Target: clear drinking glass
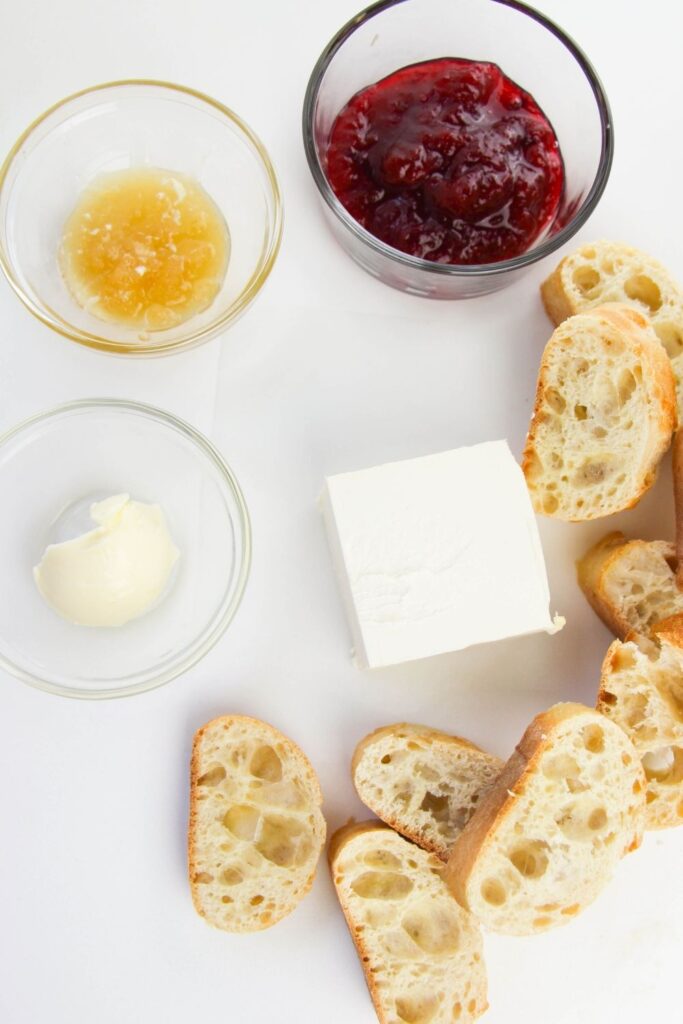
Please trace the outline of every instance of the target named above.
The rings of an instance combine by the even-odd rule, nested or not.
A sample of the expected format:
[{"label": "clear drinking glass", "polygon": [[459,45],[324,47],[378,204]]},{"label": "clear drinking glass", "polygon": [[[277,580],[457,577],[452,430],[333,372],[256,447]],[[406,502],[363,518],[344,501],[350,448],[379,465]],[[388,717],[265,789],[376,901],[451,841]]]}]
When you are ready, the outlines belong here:
[{"label": "clear drinking glass", "polygon": [[[514,0],[381,0],[348,22],[325,48],[312,73],[304,100],[303,133],[308,164],[322,199],[327,219],[338,241],[358,264],[382,281],[404,291],[423,296],[448,299],[472,297],[498,290],[516,280],[529,266],[558,249],[578,230],[594,209],[606,185],[613,157],[613,133],[609,105],[598,77],[583,52],[557,25],[535,10]],[[506,74],[534,97],[554,127],[564,160],[565,191],[557,219],[526,253],[501,262],[478,265],[441,265],[400,252],[377,239],[356,222],[337,199],[325,177],[325,155],[331,128],[338,113],[354,94],[403,66],[441,57],[453,57],[497,63]]]}]

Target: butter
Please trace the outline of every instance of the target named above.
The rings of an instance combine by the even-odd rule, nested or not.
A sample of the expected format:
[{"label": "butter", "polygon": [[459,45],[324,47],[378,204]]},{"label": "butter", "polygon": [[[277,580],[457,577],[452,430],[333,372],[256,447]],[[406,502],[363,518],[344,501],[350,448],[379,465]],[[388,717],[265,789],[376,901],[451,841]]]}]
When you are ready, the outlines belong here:
[{"label": "butter", "polygon": [[97,527],[68,541],[48,546],[33,573],[37,587],[44,599],[61,617],[74,624],[96,627],[117,627],[144,614],[163,596],[179,554],[170,535],[164,514],[160,506],[133,501],[128,494],[119,494],[91,505],[90,516]]}]

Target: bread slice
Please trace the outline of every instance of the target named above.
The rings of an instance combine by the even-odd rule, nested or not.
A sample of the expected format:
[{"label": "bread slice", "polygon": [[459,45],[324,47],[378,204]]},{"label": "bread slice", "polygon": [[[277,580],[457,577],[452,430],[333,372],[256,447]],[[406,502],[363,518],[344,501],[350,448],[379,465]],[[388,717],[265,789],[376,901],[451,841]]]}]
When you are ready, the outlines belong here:
[{"label": "bread slice", "polygon": [[611,631],[622,640],[631,632],[647,635],[655,623],[674,614],[683,613],[683,592],[678,588],[674,569],[676,564],[674,544],[663,541],[628,540],[621,532],[612,532],[591,548],[577,564],[579,583],[590,604]]},{"label": "bread slice", "polygon": [[365,973],[380,1024],[465,1024],[476,1019],[487,1007],[487,985],[480,930],[475,920],[462,909],[452,897],[442,877],[444,866],[435,856],[415,846],[387,827],[373,821],[341,828],[331,839],[329,860],[336,891]]},{"label": "bread slice", "polygon": [[425,849],[446,860],[454,842],[473,813],[480,798],[502,770],[504,762],[464,739],[423,726],[401,723],[378,729],[359,742],[352,759],[352,775],[355,787],[362,802],[386,823]]},{"label": "bread slice", "polygon": [[597,708],[628,734],[641,758],[647,781],[646,828],[657,829],[683,825],[683,615],[678,614],[656,625],[650,639],[633,635],[625,642],[617,640],[610,646],[603,664]]},{"label": "bread slice", "polygon": [[456,842],[446,867],[446,878],[459,902],[493,931],[519,935],[535,933],[567,923],[599,895],[622,856],[640,844],[644,825],[645,779],[638,755],[624,731],[595,710],[575,703],[558,704],[532,721],[516,750]]},{"label": "bread slice", "polygon": [[566,520],[586,520],[610,515],[635,505],[654,482],[661,457],[668,448],[676,422],[675,387],[671,365],[646,316],[623,304],[610,304],[570,318],[557,327],[543,353],[533,414],[522,463],[535,511]]},{"label": "bread slice", "polygon": [[210,722],[195,733],[191,763],[191,781],[188,849],[191,892],[196,911],[215,927],[234,932],[256,931],[274,924],[292,911],[311,886],[327,830],[321,810],[322,794],[314,770],[300,749],[275,728],[261,721],[244,716],[226,715]]},{"label": "bread slice", "polygon": [[663,265],[639,250],[619,243],[601,240],[582,246],[579,250],[563,259],[553,273],[541,286],[542,300],[552,321],[557,325],[567,318],[607,302],[621,302],[631,305],[648,316],[660,341],[664,346],[673,364],[679,398],[679,409],[683,409],[683,292]]}]

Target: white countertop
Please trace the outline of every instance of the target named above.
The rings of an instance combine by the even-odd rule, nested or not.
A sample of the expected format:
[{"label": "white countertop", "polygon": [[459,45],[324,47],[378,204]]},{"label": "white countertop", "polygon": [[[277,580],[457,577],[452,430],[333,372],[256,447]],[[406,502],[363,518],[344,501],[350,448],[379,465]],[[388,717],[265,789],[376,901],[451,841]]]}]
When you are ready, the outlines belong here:
[{"label": "white countertop", "polygon": [[[87,703],[48,696],[0,676],[0,1021],[4,1024],[217,1024],[225,1023],[372,1024],[376,1018],[323,861],[311,893],[289,918],[265,933],[234,937],[209,928],[191,909],[185,867],[188,755],[193,731],[212,716],[234,710],[266,718],[302,745],[320,775],[330,830],[363,811],[352,790],[348,766],[355,742],[378,725],[404,719],[459,732],[505,757],[533,714],[559,699],[594,700],[600,662],[611,638],[584,602],[574,580],[573,560],[609,527],[653,537],[672,532],[669,468],[638,509],[607,523],[580,526],[541,522],[554,607],[569,619],[564,633],[486,646],[412,666],[364,674],[350,666],[348,636],[315,503],[324,475],[505,436],[519,454],[530,414],[538,361],[550,331],[536,289],[554,261],[538,267],[510,290],[465,304],[429,303],[388,289],[356,268],[326,232],[301,146],[300,110],[307,77],[324,43],[360,5],[350,0],[235,3],[230,0],[123,0],[106,8],[85,0],[24,0],[5,12],[0,50],[0,150],[50,103],[76,89],[111,78],[148,77],[179,81],[212,94],[237,110],[265,140],[280,175],[287,210],[283,248],[269,284],[257,304],[225,338],[184,356],[141,362],[118,360],[72,347],[35,321],[0,280],[0,428],[69,397],[110,394],[138,398],[169,408],[212,434],[243,485],[254,528],[254,566],[243,605],[226,636],[199,666],[167,687],[129,700]],[[491,1005],[486,1024],[625,1024],[675,1017],[683,936],[682,830],[647,835],[641,851],[627,858],[598,902],[565,929],[528,939],[485,937]],[[594,0],[542,0],[540,6],[575,37],[598,69],[613,107],[617,152],[608,191],[578,240],[611,236],[651,250],[683,280],[679,218],[683,145],[680,127],[682,9],[667,0],[597,4]]]}]

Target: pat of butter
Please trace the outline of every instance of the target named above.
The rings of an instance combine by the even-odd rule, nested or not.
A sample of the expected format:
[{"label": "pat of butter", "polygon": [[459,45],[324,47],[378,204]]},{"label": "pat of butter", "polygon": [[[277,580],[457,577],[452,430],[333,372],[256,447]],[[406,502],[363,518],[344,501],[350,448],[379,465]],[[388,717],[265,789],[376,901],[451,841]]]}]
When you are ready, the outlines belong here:
[{"label": "pat of butter", "polygon": [[130,500],[129,494],[120,494],[93,504],[89,512],[96,528],[68,541],[47,547],[39,564],[33,571],[35,582],[42,596],[60,616],[72,623],[94,627],[120,626],[148,611],[164,593],[179,553],[171,538],[161,507]]},{"label": "pat of butter", "polygon": [[327,531],[353,637],[356,663],[360,668],[385,666],[462,649],[476,644],[541,631],[553,632],[563,627],[564,619],[550,619],[548,582],[538,529],[523,474],[504,440],[328,477],[321,501]]}]

